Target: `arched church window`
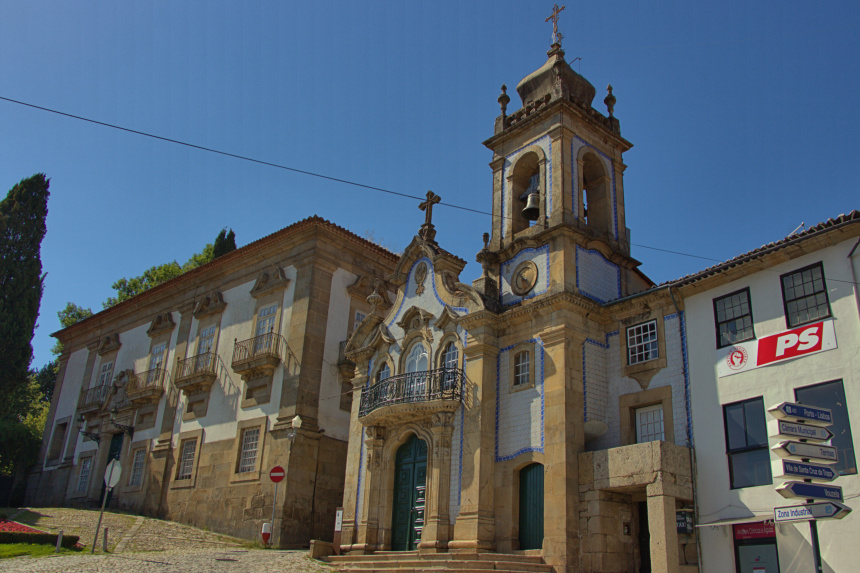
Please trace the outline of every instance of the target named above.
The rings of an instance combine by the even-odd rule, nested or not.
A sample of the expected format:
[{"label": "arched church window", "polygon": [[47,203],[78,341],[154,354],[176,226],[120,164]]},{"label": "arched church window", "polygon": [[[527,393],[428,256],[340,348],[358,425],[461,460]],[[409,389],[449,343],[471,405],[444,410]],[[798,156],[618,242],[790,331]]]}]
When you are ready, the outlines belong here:
[{"label": "arched church window", "polygon": [[535,224],[540,217],[543,199],[541,189],[540,157],[533,151],[529,151],[519,158],[513,168],[510,181],[512,194],[511,217],[512,232],[515,234]]},{"label": "arched church window", "polygon": [[594,153],[587,153],[582,159],[582,188],[581,192],[582,204],[582,217],[584,223],[598,234],[607,234],[611,228],[609,227],[611,206],[610,190],[611,182],[604,163]]},{"label": "arched church window", "polygon": [[454,342],[449,342],[444,351],[442,356],[443,380],[443,390],[448,391],[452,389],[456,383],[457,371],[459,364],[459,354],[457,346]]},{"label": "arched church window", "polygon": [[377,372],[375,382],[379,383],[390,377],[391,373],[390,368],[386,361],[382,366]]},{"label": "arched church window", "polygon": [[405,366],[405,392],[406,396],[418,396],[423,394],[426,387],[427,373],[429,367],[428,352],[424,345],[418,340],[412,347],[407,356]]}]

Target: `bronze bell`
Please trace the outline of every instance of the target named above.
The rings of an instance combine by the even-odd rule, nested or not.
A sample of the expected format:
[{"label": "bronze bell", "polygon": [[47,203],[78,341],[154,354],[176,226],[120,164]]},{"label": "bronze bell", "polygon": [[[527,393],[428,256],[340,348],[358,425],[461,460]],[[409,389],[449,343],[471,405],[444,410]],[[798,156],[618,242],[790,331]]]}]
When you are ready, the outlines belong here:
[{"label": "bronze bell", "polygon": [[523,217],[530,221],[536,221],[539,217],[539,197],[538,193],[534,192],[528,194],[526,200],[526,205],[522,212]]}]

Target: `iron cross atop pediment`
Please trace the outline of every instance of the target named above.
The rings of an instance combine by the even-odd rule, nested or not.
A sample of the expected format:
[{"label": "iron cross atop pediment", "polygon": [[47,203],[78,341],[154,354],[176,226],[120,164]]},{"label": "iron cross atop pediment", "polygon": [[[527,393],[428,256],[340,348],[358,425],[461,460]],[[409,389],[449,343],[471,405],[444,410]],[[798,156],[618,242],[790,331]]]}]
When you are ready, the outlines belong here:
[{"label": "iron cross atop pediment", "polygon": [[427,241],[434,241],[435,237],[435,230],[432,221],[432,213],[433,205],[440,203],[441,197],[428,190],[426,196],[426,200],[419,204],[419,208],[423,211],[425,211],[425,221],[419,231],[419,237]]},{"label": "iron cross atop pediment", "polygon": [[559,17],[560,12],[565,9],[564,4],[561,8],[556,4],[555,4],[551,15],[545,19],[545,22],[552,20],[553,24],[553,31],[552,38],[553,44],[561,42],[561,36],[558,32],[558,28],[557,24]]}]

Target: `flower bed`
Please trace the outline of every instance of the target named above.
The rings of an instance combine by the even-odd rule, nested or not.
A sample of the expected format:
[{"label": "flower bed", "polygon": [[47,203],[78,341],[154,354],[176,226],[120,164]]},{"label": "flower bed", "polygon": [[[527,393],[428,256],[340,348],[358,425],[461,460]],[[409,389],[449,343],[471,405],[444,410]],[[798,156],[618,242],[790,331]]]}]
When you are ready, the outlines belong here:
[{"label": "flower bed", "polygon": [[0,532],[8,532],[31,533],[43,533],[42,531],[34,529],[34,528],[11,521],[0,520]]},{"label": "flower bed", "polygon": [[[58,535],[41,531],[25,525],[10,521],[0,520],[0,544],[9,543],[56,544]],[[75,546],[79,540],[79,536],[69,535],[63,535],[62,546],[67,548]]]}]

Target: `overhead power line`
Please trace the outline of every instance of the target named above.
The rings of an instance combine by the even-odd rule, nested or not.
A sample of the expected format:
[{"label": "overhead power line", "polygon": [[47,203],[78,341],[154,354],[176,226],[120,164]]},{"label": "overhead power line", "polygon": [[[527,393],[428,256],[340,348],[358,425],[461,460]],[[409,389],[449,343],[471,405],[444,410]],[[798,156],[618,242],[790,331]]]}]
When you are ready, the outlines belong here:
[{"label": "overhead power line", "polygon": [[[318,173],[279,164],[190,143],[154,134],[80,116],[6,97],[0,96],[1,100],[66,117],[130,133],[203,151],[305,175],[344,184],[420,201],[424,201],[427,197],[421,197]],[[639,244],[631,243],[632,246],[693,258],[720,263],[725,261],[713,258]],[[493,217],[498,215],[489,212],[440,201],[440,205],[460,210]],[[827,279],[832,281],[853,284],[857,282],[835,279]]]}]

